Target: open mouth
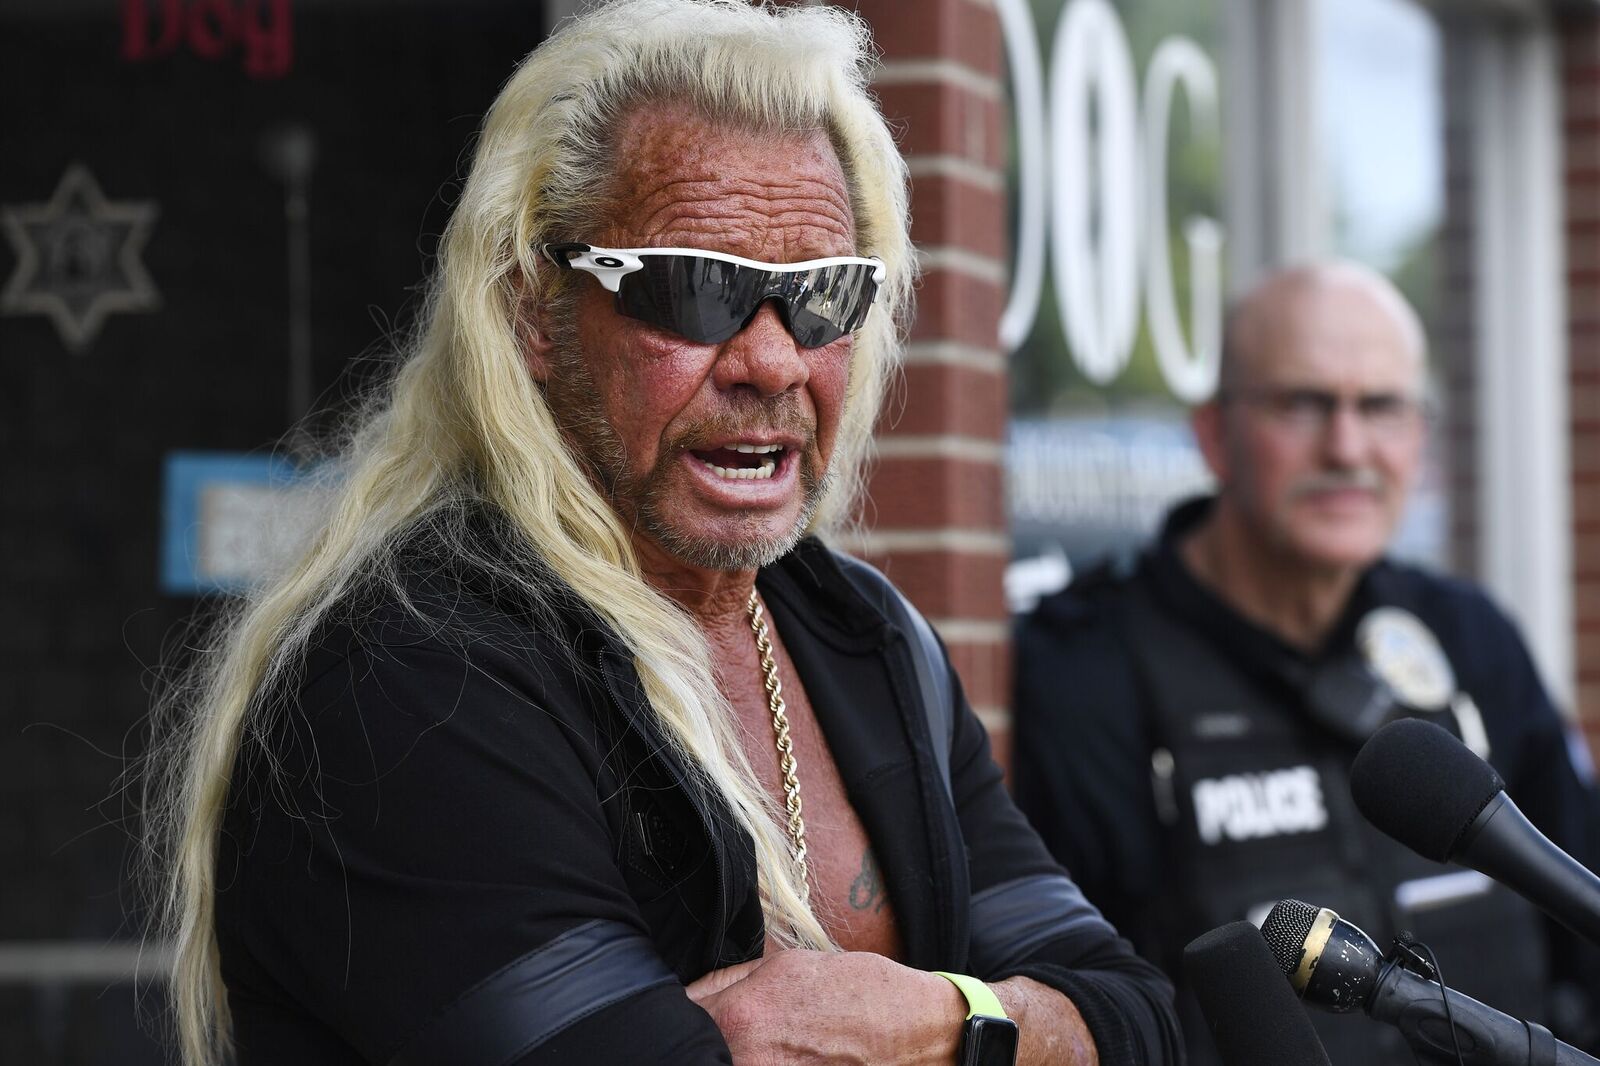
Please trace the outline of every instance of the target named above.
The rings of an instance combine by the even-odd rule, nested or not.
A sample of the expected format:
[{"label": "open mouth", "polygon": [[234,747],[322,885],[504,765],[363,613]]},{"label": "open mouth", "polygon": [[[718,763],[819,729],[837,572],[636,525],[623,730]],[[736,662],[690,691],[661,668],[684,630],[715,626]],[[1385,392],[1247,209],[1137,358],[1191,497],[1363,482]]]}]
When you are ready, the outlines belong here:
[{"label": "open mouth", "polygon": [[763,480],[772,478],[782,461],[786,450],[783,445],[738,443],[708,450],[692,450],[691,454],[719,477],[730,480]]}]

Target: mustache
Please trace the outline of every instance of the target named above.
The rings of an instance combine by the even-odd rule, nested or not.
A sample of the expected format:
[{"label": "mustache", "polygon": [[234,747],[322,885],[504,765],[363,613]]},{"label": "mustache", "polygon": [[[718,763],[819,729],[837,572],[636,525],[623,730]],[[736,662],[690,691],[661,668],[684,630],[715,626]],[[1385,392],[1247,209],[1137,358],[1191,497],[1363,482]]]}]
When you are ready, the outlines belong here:
[{"label": "mustache", "polygon": [[1376,493],[1383,491],[1387,483],[1383,475],[1369,466],[1345,471],[1332,471],[1313,474],[1296,482],[1290,489],[1290,498],[1295,499],[1328,492],[1356,490]]},{"label": "mustache", "polygon": [[799,397],[792,393],[785,393],[770,400],[748,397],[738,399],[731,406],[735,409],[698,419],[679,430],[670,441],[671,448],[690,450],[705,450],[739,436],[752,433],[768,433],[799,437],[807,449],[814,443],[815,429],[814,420],[804,409]]}]

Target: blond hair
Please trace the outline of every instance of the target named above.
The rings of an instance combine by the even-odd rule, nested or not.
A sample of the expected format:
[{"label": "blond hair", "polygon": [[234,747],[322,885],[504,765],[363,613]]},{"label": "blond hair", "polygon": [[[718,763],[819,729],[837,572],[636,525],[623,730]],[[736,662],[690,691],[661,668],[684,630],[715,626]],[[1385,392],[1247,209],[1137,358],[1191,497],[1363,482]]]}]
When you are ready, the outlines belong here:
[{"label": "blond hair", "polygon": [[[594,190],[605,187],[609,140],[618,120],[645,101],[680,99],[711,119],[764,129],[822,129],[831,137],[850,187],[859,253],[883,258],[889,274],[857,338],[829,484],[807,531],[824,532],[847,520],[858,497],[876,416],[897,362],[915,268],[908,234],[905,166],[866,87],[873,60],[868,32],[860,18],[836,8],[753,5],[740,0],[616,0],[562,26],[519,66],[486,115],[470,175],[446,230],[417,337],[390,382],[356,415],[328,473],[325,515],[293,563],[241,601],[184,680],[158,702],[159,743],[147,781],[147,858],[156,873],[158,929],[173,941],[170,988],[184,1063],[201,1066],[230,1056],[230,1023],[213,924],[218,835],[235,761],[274,715],[293,711],[294,676],[316,626],[362,582],[383,581],[407,603],[389,563],[404,531],[478,501],[502,515],[512,541],[505,558],[535,563],[576,591],[632,650],[645,692],[670,741],[755,842],[768,932],[783,943],[829,949],[830,939],[801,896],[769,801],[744,760],[702,636],[677,606],[644,583],[625,528],[563,442],[551,412],[527,371],[516,336],[518,307],[551,291],[553,272],[532,251],[542,241],[571,239],[597,216]],[[503,565],[502,576],[537,596],[543,587],[528,566]],[[446,537],[457,523],[431,522]]]}]

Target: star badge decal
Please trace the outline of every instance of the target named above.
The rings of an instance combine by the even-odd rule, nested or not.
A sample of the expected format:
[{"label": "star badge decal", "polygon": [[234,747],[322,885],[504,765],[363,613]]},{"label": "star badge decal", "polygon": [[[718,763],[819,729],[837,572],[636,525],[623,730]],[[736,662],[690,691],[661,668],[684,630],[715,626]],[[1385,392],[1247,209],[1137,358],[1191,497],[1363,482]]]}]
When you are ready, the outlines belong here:
[{"label": "star badge decal", "polygon": [[160,296],[139,258],[159,210],[153,201],[108,201],[90,171],[80,163],[68,167],[48,202],[0,206],[0,225],[17,255],[17,264],[0,297],[0,315],[44,314],[50,317],[64,345],[73,352],[84,352],[94,341],[108,315],[117,312],[147,312],[160,307]]}]

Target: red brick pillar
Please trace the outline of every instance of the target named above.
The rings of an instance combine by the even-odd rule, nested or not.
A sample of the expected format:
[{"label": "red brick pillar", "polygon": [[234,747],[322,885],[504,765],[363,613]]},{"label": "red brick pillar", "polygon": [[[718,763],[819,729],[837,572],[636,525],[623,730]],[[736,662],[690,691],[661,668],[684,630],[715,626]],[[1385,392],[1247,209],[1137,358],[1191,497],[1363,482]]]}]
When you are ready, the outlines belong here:
[{"label": "red brick pillar", "polygon": [[907,358],[904,388],[891,403],[879,433],[880,461],[871,481],[864,554],[883,569],[929,617],[948,646],[971,703],[989,727],[1003,758],[1009,743],[1009,637],[1001,578],[1011,550],[1005,520],[1002,461],[1007,411],[1006,365],[996,338],[1007,274],[1005,229],[1003,51],[997,14],[988,0],[851,0],[872,26],[884,61],[875,85],[885,113],[896,129],[913,178],[913,231],[924,274]]},{"label": "red brick pillar", "polygon": [[1572,12],[1560,24],[1562,47],[1562,125],[1565,165],[1566,231],[1572,487],[1576,692],[1576,711],[1594,752],[1600,757],[1600,14]]}]

